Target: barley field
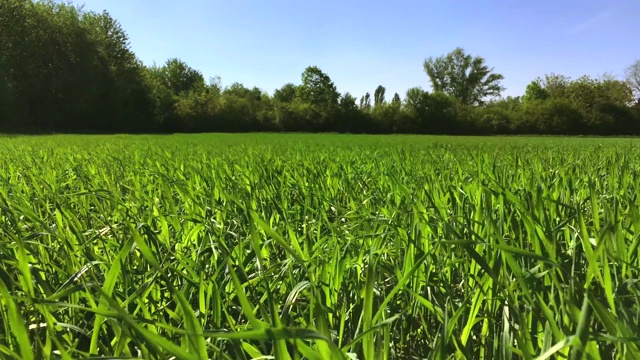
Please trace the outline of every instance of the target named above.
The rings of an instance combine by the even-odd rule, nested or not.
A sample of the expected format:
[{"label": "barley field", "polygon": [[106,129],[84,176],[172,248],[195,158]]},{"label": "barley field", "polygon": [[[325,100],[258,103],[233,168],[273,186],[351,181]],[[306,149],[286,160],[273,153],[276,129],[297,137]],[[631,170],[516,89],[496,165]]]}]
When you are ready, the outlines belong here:
[{"label": "barley field", "polygon": [[0,358],[29,359],[127,358],[176,359],[639,359],[640,347],[640,140],[620,139],[312,135],[278,134],[204,134],[159,136],[53,136],[0,138]]}]

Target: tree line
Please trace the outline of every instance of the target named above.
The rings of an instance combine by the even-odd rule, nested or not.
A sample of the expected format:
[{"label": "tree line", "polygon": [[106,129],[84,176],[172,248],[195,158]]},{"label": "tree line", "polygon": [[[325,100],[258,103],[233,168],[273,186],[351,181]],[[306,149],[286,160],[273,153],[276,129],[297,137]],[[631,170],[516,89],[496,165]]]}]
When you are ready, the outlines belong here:
[{"label": "tree line", "polygon": [[140,133],[281,131],[372,133],[475,134],[547,134],[640,135],[640,60],[629,66],[624,81],[608,75],[596,78],[588,76],[572,79],[559,74],[548,74],[533,80],[521,97],[501,97],[503,76],[488,66],[484,58],[468,54],[460,47],[445,55],[424,60],[425,82],[430,81],[431,92],[419,87],[408,89],[402,100],[399,94],[387,94],[383,85],[359,98],[339,92],[329,76],[316,66],[306,67],[298,84],[285,84],[271,94],[255,87],[249,88],[237,82],[223,87],[219,78],[205,79],[202,73],[175,57],[160,65],[145,66],[131,50],[126,32],[108,12],[95,13],[70,4],[53,1],[0,0],[0,133],[30,133],[73,132],[111,133],[118,132]]}]

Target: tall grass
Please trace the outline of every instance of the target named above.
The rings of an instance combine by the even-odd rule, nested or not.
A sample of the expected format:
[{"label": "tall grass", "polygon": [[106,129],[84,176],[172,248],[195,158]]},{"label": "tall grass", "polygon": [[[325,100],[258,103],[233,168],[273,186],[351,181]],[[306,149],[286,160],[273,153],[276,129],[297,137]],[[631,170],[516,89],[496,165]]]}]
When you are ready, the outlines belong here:
[{"label": "tall grass", "polygon": [[22,359],[72,359],[88,357],[218,359],[387,359],[640,358],[640,198],[640,142],[633,140],[495,139],[273,135],[157,136],[0,138],[0,357]]}]

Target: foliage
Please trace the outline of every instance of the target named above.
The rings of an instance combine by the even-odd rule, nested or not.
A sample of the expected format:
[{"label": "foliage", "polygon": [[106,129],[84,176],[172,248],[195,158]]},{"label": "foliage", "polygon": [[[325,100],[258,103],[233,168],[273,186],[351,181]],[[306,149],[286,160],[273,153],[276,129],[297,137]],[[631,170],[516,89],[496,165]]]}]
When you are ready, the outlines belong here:
[{"label": "foliage", "polygon": [[528,103],[538,101],[542,101],[547,100],[550,96],[549,91],[542,84],[540,79],[537,79],[528,84],[524,95],[523,96],[523,102]]},{"label": "foliage", "polygon": [[481,105],[487,97],[498,97],[503,89],[500,82],[504,77],[500,74],[494,72],[493,68],[489,68],[485,63],[485,59],[478,56],[474,57],[465,53],[462,48],[457,48],[446,55],[437,57],[431,57],[425,60],[424,65],[424,69],[431,82],[434,92],[441,92],[446,93],[460,100],[463,105]]},{"label": "foliage", "polygon": [[424,127],[423,123],[427,121],[427,112],[429,108],[429,93],[418,87],[414,87],[407,90],[404,101],[403,108],[411,121],[404,126],[405,131],[410,132],[419,132]]},{"label": "foliage", "polygon": [[567,89],[571,81],[569,77],[559,74],[551,73],[545,75],[543,79],[539,78],[535,81],[541,83],[549,97],[558,98],[567,98]]},{"label": "foliage", "polygon": [[[32,129],[40,131],[76,131],[80,130],[99,131],[138,131],[149,125],[136,120],[140,118],[151,119],[153,112],[152,102],[144,83],[143,68],[130,49],[127,36],[116,20],[107,13],[86,13],[71,5],[49,1],[36,2],[20,0],[5,0],[0,3],[0,72],[1,84],[0,105],[10,107],[10,115],[0,120],[3,131],[22,131]],[[87,118],[92,118],[92,123],[87,122]]]},{"label": "foliage", "polygon": [[[518,101],[499,98],[502,76],[486,65],[484,58],[467,54],[460,47],[443,56],[426,59],[424,67],[432,83],[433,92],[427,93],[417,88],[409,89],[403,101],[396,92],[389,103],[385,97],[386,89],[381,85],[356,100],[349,93],[340,94],[330,77],[317,66],[310,66],[303,72],[299,84],[289,83],[269,94],[260,89],[236,83],[224,88],[217,77],[206,83],[203,74],[179,58],[170,58],[160,66],[144,66],[131,51],[128,36],[120,24],[107,13],[87,12],[63,1],[2,0],[0,7],[0,133],[134,133],[287,131],[322,132],[469,134],[538,133],[559,134],[640,135],[640,102],[634,103],[634,96],[638,99],[637,63],[627,68],[627,82],[608,76],[596,79],[586,76],[573,80],[561,74],[548,74],[533,81]],[[580,113],[580,120],[575,115],[576,108]]]},{"label": "foliage", "polygon": [[360,100],[360,109],[363,111],[370,111],[371,109],[370,93],[368,91]]},{"label": "foliage", "polygon": [[296,95],[300,98],[300,100],[322,110],[329,111],[337,105],[340,96],[334,84],[331,80],[330,77],[316,66],[312,66],[306,68],[302,75],[302,83],[297,89]]},{"label": "foliage", "polygon": [[636,98],[638,103],[640,103],[640,59],[639,59],[625,69],[625,74],[627,82],[634,92]]},{"label": "foliage", "polygon": [[579,110],[574,104],[567,100],[563,99],[552,99],[545,101],[541,101],[525,104],[521,115],[526,125],[527,132],[542,134],[571,134],[574,129],[579,129],[584,126],[584,118]]},{"label": "foliage", "polygon": [[[525,95],[525,99],[532,99],[536,101],[550,99],[552,104],[559,105],[561,100],[570,103],[581,113],[583,121],[575,121],[563,128],[560,133],[568,133],[581,128],[583,133],[602,134],[623,133],[627,131],[617,123],[617,119],[607,116],[607,109],[614,107],[628,107],[633,101],[633,92],[627,83],[608,76],[598,79],[586,76],[573,80],[565,76],[553,74],[545,75],[545,80],[538,80],[531,84],[530,92]],[[567,107],[553,107],[543,116],[546,121],[556,122],[566,114],[563,110]],[[554,115],[555,110],[562,112]],[[539,128],[546,129],[546,125]],[[540,83],[544,86],[539,88]],[[535,91],[539,95],[534,95]]]},{"label": "foliage", "polygon": [[357,133],[365,132],[371,127],[368,123],[368,117],[364,112],[360,111],[356,102],[358,100],[348,92],[341,96],[339,104],[339,118],[336,129],[340,132]]},{"label": "foliage", "polygon": [[379,85],[376,89],[374,93],[374,107],[378,107],[384,105],[385,103],[385,98],[386,88],[381,85]]},{"label": "foliage", "polygon": [[296,98],[297,86],[291,83],[287,83],[281,88],[275,90],[273,98],[275,102],[276,101],[283,103],[289,103],[293,102]]},{"label": "foliage", "polygon": [[514,123],[513,122],[512,113],[508,110],[496,105],[482,108],[478,111],[478,125],[480,133],[489,134],[507,134],[513,132]]},{"label": "foliage", "polygon": [[392,99],[392,104],[399,104],[397,105],[401,104],[401,100],[399,94],[397,93],[395,93]]},{"label": "foliage", "polygon": [[202,91],[205,86],[205,81],[203,75],[198,71],[192,68],[183,61],[177,58],[173,58],[166,61],[166,62],[161,68],[153,67],[150,69],[151,73],[158,78],[162,85],[168,88],[176,96],[178,96],[194,92]]}]

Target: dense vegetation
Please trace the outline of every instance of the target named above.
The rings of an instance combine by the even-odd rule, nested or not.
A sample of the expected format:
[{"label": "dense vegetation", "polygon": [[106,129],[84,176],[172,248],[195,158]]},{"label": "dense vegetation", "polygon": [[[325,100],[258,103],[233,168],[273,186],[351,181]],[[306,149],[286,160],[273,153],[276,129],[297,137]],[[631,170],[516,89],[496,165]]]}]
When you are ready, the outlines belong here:
[{"label": "dense vegetation", "polygon": [[0,357],[28,359],[98,356],[193,359],[198,358],[245,359],[271,355],[277,358],[338,359],[349,353],[361,359],[469,358],[501,359],[592,355],[590,359],[628,359],[640,357],[640,260],[638,248],[640,241],[640,142],[635,140],[474,138],[399,136],[222,134],[218,135],[4,137],[0,143]]},{"label": "dense vegetation", "polygon": [[117,21],[107,13],[86,12],[69,5],[51,1],[0,0],[0,132],[159,132],[320,131],[380,133],[483,134],[640,134],[640,110],[634,99],[640,97],[640,61],[629,67],[626,82],[610,77],[569,79],[561,75],[549,74],[533,81],[521,97],[500,98],[503,76],[488,66],[482,57],[469,55],[459,48],[446,55],[428,58],[424,63],[426,85],[429,80],[433,93],[417,88],[409,89],[404,96],[387,94],[383,85],[358,99],[348,93],[340,94],[328,75],[317,67],[311,66],[304,70],[300,84],[286,84],[272,94],[236,83],[223,87],[219,79],[205,80],[202,74],[176,58],[167,60],[162,66],[144,66],[130,49],[127,36]]}]

